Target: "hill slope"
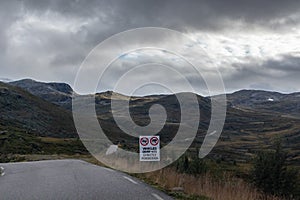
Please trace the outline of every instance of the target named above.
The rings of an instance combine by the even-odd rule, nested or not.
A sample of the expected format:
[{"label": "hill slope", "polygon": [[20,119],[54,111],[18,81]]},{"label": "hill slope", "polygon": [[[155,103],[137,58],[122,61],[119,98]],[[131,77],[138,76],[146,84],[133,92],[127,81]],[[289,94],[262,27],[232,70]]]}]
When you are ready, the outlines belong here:
[{"label": "hill slope", "polygon": [[[286,117],[279,113],[275,113],[264,111],[259,112],[253,109],[241,109],[237,107],[233,107],[229,105],[227,109],[227,115],[223,131],[215,149],[208,155],[212,158],[230,161],[245,162],[250,160],[256,151],[261,149],[270,147],[273,139],[277,136],[281,136],[283,139],[284,148],[289,151],[289,161],[300,165],[300,120],[295,118]],[[166,109],[167,117],[166,122],[162,130],[158,133],[161,138],[163,147],[174,137],[178,130],[180,123],[180,106],[175,95],[163,95],[161,96],[132,98],[130,105],[130,112],[131,116],[136,123],[143,126],[148,124],[150,120],[148,112],[151,105],[158,104],[162,105]],[[120,143],[125,146],[129,144],[133,146],[138,142],[136,138],[130,137],[122,132],[115,123],[111,112],[109,96],[106,92],[105,96],[103,93],[96,95],[96,108],[100,124],[110,139],[116,143]],[[190,119],[199,120],[199,127],[197,136],[191,148],[198,149],[201,145],[209,124],[210,116],[210,98],[198,96],[198,100],[201,113],[201,119],[193,119],[191,114]],[[189,104],[189,98],[186,98],[186,103]]]},{"label": "hill slope", "polygon": [[22,88],[32,94],[52,103],[63,107],[70,110],[71,108],[71,104],[73,91],[71,87],[68,84],[64,83],[54,83],[56,82],[49,83],[45,83],[36,81],[29,79],[25,79],[17,81],[11,82],[8,84]]},{"label": "hill slope", "polygon": [[[228,95],[228,105],[226,121],[222,134],[215,148],[209,155],[212,158],[230,161],[245,162],[250,159],[257,150],[270,147],[272,140],[277,134],[283,138],[284,148],[290,152],[289,157],[290,162],[300,165],[300,121],[297,117],[297,109],[299,109],[299,93],[286,95],[284,94],[261,91],[240,91]],[[37,96],[28,93],[20,88],[1,83],[0,95],[0,125],[8,127],[19,127],[23,130],[27,130],[40,136],[63,137],[72,137],[76,135],[76,131],[73,124],[71,113],[64,108],[71,108],[71,100],[66,101],[62,104],[59,103],[60,95],[71,98],[72,89],[63,84],[42,83],[28,80],[23,80],[14,84],[26,89]],[[122,101],[130,99],[130,114],[133,120],[137,125],[144,126],[150,123],[149,112],[149,108],[155,104],[160,104],[166,109],[167,119],[159,133],[163,146],[168,144],[177,133],[181,120],[181,113],[179,103],[175,95],[155,95],[143,97],[129,97],[119,94],[115,94],[113,100]],[[97,94],[95,99],[97,116],[103,130],[111,141],[133,151],[137,151],[138,139],[128,135],[121,130],[116,124],[111,111],[111,99],[113,92],[110,91]],[[201,145],[209,124],[211,111],[210,98],[198,96],[198,101],[201,114],[201,119],[194,119],[193,110],[190,110],[187,117],[193,120],[199,121],[199,127],[197,136],[191,148],[196,151]],[[185,99],[185,103],[189,106],[189,93],[181,93]],[[57,106],[51,103],[59,104],[61,107]],[[124,108],[120,107],[118,113]],[[43,97],[47,102],[38,97]]]},{"label": "hill slope", "polygon": [[77,135],[74,126],[71,113],[68,111],[60,107],[46,101],[38,97],[33,95],[26,91],[18,87],[12,86],[8,84],[0,82],[0,124],[4,127],[17,127],[31,133],[33,133],[39,136],[44,136],[59,137],[63,138],[68,137],[76,137]]},{"label": "hill slope", "polygon": [[227,95],[228,102],[233,106],[238,108],[255,110],[258,112],[270,112],[284,115],[285,116],[300,118],[300,93],[283,94],[276,92],[272,92],[256,90],[243,90]]}]

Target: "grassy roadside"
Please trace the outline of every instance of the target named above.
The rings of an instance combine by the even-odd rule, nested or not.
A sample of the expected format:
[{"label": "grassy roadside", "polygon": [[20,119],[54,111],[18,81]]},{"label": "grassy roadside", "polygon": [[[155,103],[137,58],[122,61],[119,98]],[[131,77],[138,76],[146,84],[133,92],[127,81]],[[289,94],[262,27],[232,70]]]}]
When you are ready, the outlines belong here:
[{"label": "grassy roadside", "polygon": [[[47,160],[68,159],[78,159],[100,166],[104,166],[105,168],[105,165],[100,162],[92,156],[87,154],[88,155],[76,154],[71,155],[65,154],[53,154],[49,155],[39,154],[10,154],[6,156],[6,158],[5,162],[21,162],[36,161]],[[157,189],[164,192],[169,195],[173,197],[175,199],[181,200],[185,199],[190,200],[209,200],[210,198],[200,195],[190,195],[180,191],[172,191],[160,184],[155,182],[153,179],[147,177],[142,174],[129,174],[139,179]],[[1,170],[0,173],[1,175]]]},{"label": "grassy roadside", "polygon": [[[230,172],[226,172],[213,168],[216,174],[207,173],[200,175],[195,175],[184,173],[180,173],[172,166],[170,166],[160,170],[152,172],[140,174],[128,174],[139,179],[157,189],[162,191],[176,199],[181,200],[185,199],[190,200],[241,200],[239,199],[248,200],[256,200],[260,199],[269,200],[279,200],[279,198],[264,195],[258,191],[242,179],[237,177]],[[95,165],[104,166],[103,164],[90,155],[75,154],[71,155],[65,154],[54,154],[50,155],[32,154],[12,154],[7,157],[11,162],[34,161],[64,159],[80,159]],[[243,165],[241,166],[235,166],[237,171],[238,167],[245,168],[249,168]],[[225,169],[225,164],[221,168]],[[215,167],[212,164],[211,167]]]},{"label": "grassy roadside", "polygon": [[[205,162],[195,158],[195,150],[190,150],[182,157],[170,166],[160,170],[153,172],[141,174],[129,174],[138,178],[148,184],[168,194],[176,199],[196,199],[205,200],[209,199],[220,200],[255,200],[259,199],[270,200],[278,200],[278,198],[262,194],[247,181],[247,177],[251,168],[251,163],[228,162],[220,160],[205,159]],[[63,159],[80,159],[96,165],[105,166],[88,153],[78,138],[61,138],[39,137],[29,134],[24,134],[16,130],[13,132],[2,132],[0,135],[0,162],[12,162],[33,161]]]},{"label": "grassy roadside", "polygon": [[[88,154],[72,154],[74,155],[66,154],[48,154],[50,155],[42,154],[11,154],[6,156],[7,161],[5,162],[26,162],[35,161],[50,160],[69,159],[77,159],[81,160],[100,166],[106,166],[104,165],[92,156]],[[0,161],[1,163],[1,159]]]},{"label": "grassy roadside", "polygon": [[175,199],[180,200],[212,200],[212,199],[206,196],[202,195],[188,194],[181,190],[181,188],[177,188],[177,191],[171,189],[167,187],[159,182],[155,181],[156,180],[152,177],[148,177],[149,173],[145,173],[147,174],[129,174],[139,179],[157,189],[169,195]]}]

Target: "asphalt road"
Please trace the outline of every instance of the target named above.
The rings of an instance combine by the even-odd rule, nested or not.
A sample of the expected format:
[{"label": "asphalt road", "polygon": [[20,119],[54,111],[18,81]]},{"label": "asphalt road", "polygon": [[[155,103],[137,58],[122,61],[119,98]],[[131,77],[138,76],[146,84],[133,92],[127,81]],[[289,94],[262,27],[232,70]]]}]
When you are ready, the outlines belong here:
[{"label": "asphalt road", "polygon": [[4,168],[4,172],[0,177],[0,199],[14,199],[31,200],[36,199],[40,200],[47,199],[70,199],[74,200],[79,199],[89,200],[92,199],[106,199],[104,200],[125,199],[131,200],[138,199],[153,200],[172,199],[172,198],[144,183],[124,173],[101,167],[79,160],[52,160],[50,161],[27,162],[19,163],[10,163],[0,164]]}]

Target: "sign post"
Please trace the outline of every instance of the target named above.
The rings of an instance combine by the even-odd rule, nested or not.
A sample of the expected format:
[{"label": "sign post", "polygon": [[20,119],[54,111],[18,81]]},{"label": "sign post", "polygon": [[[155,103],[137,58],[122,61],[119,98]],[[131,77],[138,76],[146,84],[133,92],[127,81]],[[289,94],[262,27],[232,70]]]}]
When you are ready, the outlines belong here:
[{"label": "sign post", "polygon": [[139,139],[140,161],[160,161],[160,140],[159,136],[140,136]]}]

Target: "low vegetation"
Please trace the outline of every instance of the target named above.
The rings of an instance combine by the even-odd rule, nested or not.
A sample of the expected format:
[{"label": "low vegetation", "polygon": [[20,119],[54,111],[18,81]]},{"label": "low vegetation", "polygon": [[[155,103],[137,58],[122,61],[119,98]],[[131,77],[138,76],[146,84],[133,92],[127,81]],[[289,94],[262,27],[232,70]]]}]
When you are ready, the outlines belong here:
[{"label": "low vegetation", "polygon": [[286,162],[288,155],[282,148],[281,142],[276,142],[273,149],[264,150],[257,153],[252,163],[244,164],[226,162],[217,160],[205,159],[199,159],[191,150],[186,153],[171,166],[155,172],[135,175],[149,183],[162,188],[179,200],[182,196],[185,199],[203,199],[226,200],[268,200],[291,199],[300,199],[298,184],[300,186],[299,175],[297,170],[288,166]]},{"label": "low vegetation", "polygon": [[[258,112],[251,106],[247,108],[228,105],[226,121],[221,137],[212,152],[204,159],[199,159],[197,153],[202,142],[210,121],[210,100],[204,97],[197,96],[201,110],[201,117],[198,133],[194,142],[189,150],[180,159],[170,166],[155,172],[134,175],[168,193],[177,199],[198,199],[202,200],[213,199],[217,200],[236,199],[254,200],[300,199],[299,179],[300,155],[299,145],[300,137],[300,122],[299,118],[282,115],[286,113],[292,115],[289,110],[285,110],[286,104],[275,104],[283,109],[281,113],[271,112],[278,107],[269,107],[270,102]],[[79,139],[73,123],[71,112],[65,108],[71,108],[70,101],[61,101],[61,98],[55,99],[47,95],[40,98],[19,88],[0,83],[0,162],[34,161],[38,160],[71,158],[82,159],[95,164],[102,165],[89,154]],[[167,122],[160,133],[162,147],[168,144],[177,133],[180,122],[180,107],[174,95],[166,96],[156,96],[133,98],[130,104],[130,110],[133,120],[139,125],[147,125],[150,121],[148,110],[154,104],[160,104],[166,108],[167,116]],[[138,140],[123,133],[113,120],[110,104],[111,92],[96,94],[96,112],[101,126],[107,136],[114,144],[119,144],[123,149],[138,152]],[[282,142],[272,145],[271,140],[276,135],[282,136]],[[128,97],[118,95],[118,100],[123,100]],[[285,98],[293,98],[286,102],[292,101],[297,104],[292,95]],[[295,169],[290,166],[299,167]],[[257,99],[252,99],[255,103]],[[261,112],[265,110],[269,112]]]},{"label": "low vegetation", "polygon": [[287,154],[282,148],[281,140],[277,139],[274,146],[275,146],[274,150],[267,150],[258,152],[254,161],[254,165],[251,174],[252,179],[256,187],[262,191],[266,193],[278,196],[284,198],[294,198],[297,194],[297,184],[299,185],[298,175],[298,171],[293,168],[288,168],[286,161],[287,161]]},{"label": "low vegetation", "polygon": [[42,137],[38,137],[33,134],[28,133],[24,133],[21,129],[11,127],[5,131],[0,132],[0,162],[8,162],[21,161],[23,157],[15,156],[16,155],[23,155],[38,154],[42,155],[57,154],[63,154],[70,155],[79,154],[84,155],[88,153],[84,146],[78,138],[58,138]]},{"label": "low vegetation", "polygon": [[256,200],[260,199],[271,200],[279,200],[280,198],[262,193],[250,184],[240,178],[238,178],[229,173],[224,172],[219,178],[216,178],[214,174],[208,173],[203,174],[198,176],[190,175],[192,174],[179,173],[173,168],[166,168],[156,172],[146,173],[138,176],[143,179],[147,182],[151,184],[158,185],[168,191],[170,195],[177,196],[189,196],[194,198],[198,197],[200,199],[206,197],[206,199],[223,200]]}]

